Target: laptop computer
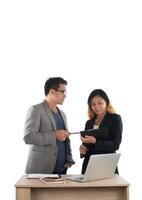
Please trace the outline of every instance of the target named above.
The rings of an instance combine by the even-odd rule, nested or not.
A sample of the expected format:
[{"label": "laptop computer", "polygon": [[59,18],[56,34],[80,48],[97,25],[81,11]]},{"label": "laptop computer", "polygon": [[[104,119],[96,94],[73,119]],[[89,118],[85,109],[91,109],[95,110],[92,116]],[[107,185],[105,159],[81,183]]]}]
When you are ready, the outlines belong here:
[{"label": "laptop computer", "polygon": [[117,164],[119,160],[121,154],[119,153],[113,153],[109,154],[105,154],[91,155],[87,166],[86,171],[84,175],[72,175],[67,178],[67,179],[80,182],[85,182],[97,180],[101,180],[105,179],[112,178],[115,172]]}]

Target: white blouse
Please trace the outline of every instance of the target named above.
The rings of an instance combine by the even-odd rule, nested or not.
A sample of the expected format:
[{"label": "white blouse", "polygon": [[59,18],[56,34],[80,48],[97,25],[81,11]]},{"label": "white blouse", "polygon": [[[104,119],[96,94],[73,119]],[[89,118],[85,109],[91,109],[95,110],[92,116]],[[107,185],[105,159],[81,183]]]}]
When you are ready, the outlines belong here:
[{"label": "white blouse", "polygon": [[94,125],[93,127],[94,129],[98,129],[99,127],[99,125]]}]

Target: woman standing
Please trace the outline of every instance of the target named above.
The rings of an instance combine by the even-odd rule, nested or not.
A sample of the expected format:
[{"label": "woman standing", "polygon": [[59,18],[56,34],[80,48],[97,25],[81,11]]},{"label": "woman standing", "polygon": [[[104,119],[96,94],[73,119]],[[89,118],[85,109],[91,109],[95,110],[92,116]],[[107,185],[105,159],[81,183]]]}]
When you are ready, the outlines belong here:
[{"label": "woman standing", "polygon": [[[115,153],[119,148],[121,142],[122,136],[122,123],[121,116],[117,114],[116,113],[113,108],[106,93],[102,90],[100,89],[96,89],[91,92],[91,93],[88,98],[88,113],[89,119],[86,123],[85,128],[85,130],[91,129],[95,129],[103,127],[107,128],[108,139],[106,140],[101,140],[97,139],[93,136],[87,136],[83,137],[81,136],[82,145],[80,147],[80,154],[83,155],[84,159],[82,167],[82,172],[84,175],[90,156],[94,154],[100,154]],[[117,168],[115,173],[119,173]]]}]

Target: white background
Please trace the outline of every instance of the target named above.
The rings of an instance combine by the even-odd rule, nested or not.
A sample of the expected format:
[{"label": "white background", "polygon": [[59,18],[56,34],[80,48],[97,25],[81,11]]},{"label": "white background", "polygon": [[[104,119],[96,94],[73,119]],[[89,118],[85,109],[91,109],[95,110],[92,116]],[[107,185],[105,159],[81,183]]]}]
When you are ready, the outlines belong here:
[{"label": "white background", "polygon": [[[93,89],[100,88],[104,89],[107,93],[113,105],[117,111],[122,116],[124,127],[122,144],[119,150],[122,154],[119,164],[120,175],[131,183],[130,190],[130,200],[140,200],[142,195],[141,188],[142,176],[141,151],[142,119],[141,115],[142,109],[142,102],[141,75],[140,68],[142,65],[142,8],[141,1],[135,0],[118,0],[86,1],[82,0],[62,1],[41,1],[1,0],[0,3],[0,106],[0,165],[0,179],[1,188],[0,192],[4,199],[15,200],[15,190],[14,185],[24,172],[28,153],[28,146],[23,143],[23,133],[25,117],[27,110],[31,105],[39,103],[44,99],[44,92],[43,87],[47,77],[60,76],[68,81],[67,92],[67,97],[63,106],[59,107],[67,113],[69,130],[72,131],[82,130],[87,119],[87,99],[89,94]],[[67,172],[72,173],[80,173],[82,161],[79,157],[79,147],[80,143],[79,136],[70,136],[74,159],[77,163]]]}]

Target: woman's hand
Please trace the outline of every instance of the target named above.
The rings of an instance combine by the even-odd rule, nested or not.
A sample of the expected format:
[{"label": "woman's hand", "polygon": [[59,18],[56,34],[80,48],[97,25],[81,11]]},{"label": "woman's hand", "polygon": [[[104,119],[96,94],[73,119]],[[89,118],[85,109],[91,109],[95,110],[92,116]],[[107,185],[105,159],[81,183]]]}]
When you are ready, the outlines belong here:
[{"label": "woman's hand", "polygon": [[87,147],[86,147],[82,144],[79,149],[80,150],[80,154],[85,155],[86,155],[87,151],[88,151]]},{"label": "woman's hand", "polygon": [[96,138],[92,136],[85,135],[85,137],[80,136],[81,141],[84,143],[92,144],[96,143]]},{"label": "woman's hand", "polygon": [[65,162],[64,167],[67,168],[71,167],[71,164],[67,163],[66,164]]}]

